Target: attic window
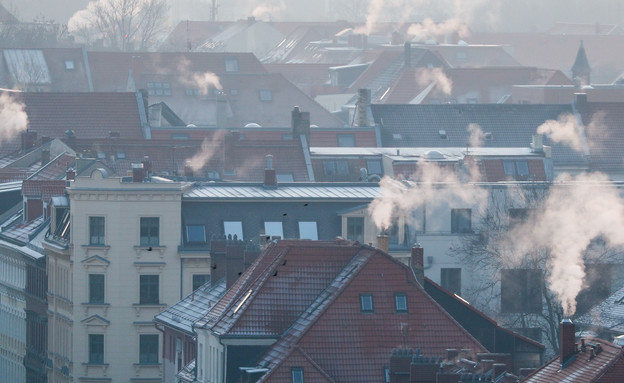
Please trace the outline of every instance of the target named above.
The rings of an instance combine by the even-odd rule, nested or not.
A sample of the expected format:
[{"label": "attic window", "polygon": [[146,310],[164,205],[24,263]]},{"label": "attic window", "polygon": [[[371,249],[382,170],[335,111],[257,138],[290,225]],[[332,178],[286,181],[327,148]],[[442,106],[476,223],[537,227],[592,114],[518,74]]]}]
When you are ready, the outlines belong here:
[{"label": "attic window", "polygon": [[444,140],[448,139],[448,137],[446,131],[441,129],[440,131],[439,129],[439,134],[440,138]]},{"label": "attic window", "polygon": [[397,133],[396,133],[392,134],[393,141],[394,140],[398,141],[403,139],[402,135]]},{"label": "attic window", "polygon": [[303,368],[301,367],[294,367],[291,369],[292,383],[304,383],[304,375]]},{"label": "attic window", "polygon": [[123,151],[118,151],[116,155],[117,159],[125,159],[126,157],[126,153]]},{"label": "attic window", "polygon": [[459,51],[455,53],[456,60],[461,61],[465,61],[467,60],[467,56],[466,52],[460,51]]},{"label": "attic window", "polygon": [[272,94],[271,90],[264,89],[259,91],[259,97],[261,101],[268,102],[272,101]]},{"label": "attic window", "polygon": [[201,93],[199,89],[186,89],[186,95],[189,96],[199,96]]},{"label": "attic window", "polygon": [[225,71],[228,72],[237,72],[239,71],[238,66],[238,61],[236,57],[228,57],[230,58],[225,58]]},{"label": "attic window", "polygon": [[72,60],[66,60],[65,62],[65,66],[66,70],[74,70],[75,68],[74,61]]},{"label": "attic window", "polygon": [[374,313],[373,298],[372,294],[360,294],[361,312],[364,313]]},{"label": "attic window", "polygon": [[492,132],[486,132],[485,135],[485,139],[488,140],[492,140],[493,137]]},{"label": "attic window", "polygon": [[395,304],[396,312],[399,313],[407,313],[408,311],[407,301],[407,297],[405,293],[395,293]]},{"label": "attic window", "polygon": [[97,157],[98,159],[102,159],[106,158],[106,153],[104,152],[97,152]]}]

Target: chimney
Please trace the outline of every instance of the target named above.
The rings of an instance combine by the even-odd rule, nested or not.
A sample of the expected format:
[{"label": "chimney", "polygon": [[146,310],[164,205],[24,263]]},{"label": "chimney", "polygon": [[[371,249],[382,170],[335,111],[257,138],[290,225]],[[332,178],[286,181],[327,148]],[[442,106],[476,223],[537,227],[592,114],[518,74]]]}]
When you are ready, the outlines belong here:
[{"label": "chimney", "polygon": [[248,27],[249,26],[250,26],[254,24],[256,20],[254,16],[251,16],[247,18]]},{"label": "chimney", "polygon": [[560,328],[560,358],[561,368],[563,369],[566,365],[570,358],[576,354],[575,333],[575,326],[571,320],[567,318],[561,321]]},{"label": "chimney", "polygon": [[50,163],[50,150],[48,149],[42,149],[41,152],[41,166],[45,166],[49,161]]},{"label": "chimney", "polygon": [[70,129],[69,129],[65,131],[66,138],[66,142],[68,146],[73,147],[71,148],[75,147],[76,141],[76,136],[74,131]]},{"label": "chimney", "polygon": [[223,91],[219,90],[216,96],[216,125],[217,129],[225,129],[227,124],[227,100]]},{"label": "chimney", "polygon": [[389,371],[390,375],[402,375],[409,374],[410,368],[411,363],[414,353],[412,349],[393,349],[390,358],[390,362]]},{"label": "chimney", "polygon": [[217,284],[222,278],[226,277],[227,268],[226,263],[226,252],[227,240],[223,239],[217,240],[212,240],[210,244],[210,250],[211,268],[210,272],[211,276],[211,285],[213,286]]},{"label": "chimney", "polygon": [[424,285],[424,250],[419,244],[415,244],[411,249],[411,267],[416,279],[422,287]]},{"label": "chimney", "polygon": [[149,179],[151,177],[152,173],[152,163],[149,158],[149,156],[144,156],[144,158],[142,162],[143,167],[145,176]]},{"label": "chimney", "polygon": [[357,118],[357,125],[361,127],[365,127],[369,126],[368,113],[368,108],[370,104],[370,89],[358,89],[358,99],[356,108]]},{"label": "chimney", "polygon": [[574,94],[575,98],[575,106],[578,112],[582,114],[586,113],[587,112],[588,102],[588,98],[586,93],[576,93]]},{"label": "chimney", "polygon": [[301,135],[305,135],[309,145],[310,135],[310,112],[301,112],[299,107],[295,106],[291,113],[291,119],[293,138],[298,139]]},{"label": "chimney", "polygon": [[414,357],[410,366],[410,382],[419,383],[426,383],[435,382],[437,374],[440,369],[440,365],[435,358],[428,358],[426,357],[422,358]]},{"label": "chimney", "polygon": [[245,254],[245,244],[241,241],[236,240],[227,242],[225,250],[225,259],[226,263],[225,267],[226,285],[226,289],[230,288],[236,281],[245,269],[245,264],[244,260]]},{"label": "chimney", "polygon": [[31,150],[35,145],[37,134],[36,132],[32,132],[26,131],[21,133],[21,147],[23,154]]},{"label": "chimney", "polygon": [[140,183],[143,182],[144,177],[144,173],[143,164],[139,163],[133,163],[132,165],[131,163],[132,171],[132,182],[136,183]]},{"label": "chimney", "polygon": [[389,249],[389,239],[387,235],[385,235],[381,234],[377,236],[377,248],[387,253],[388,253]]},{"label": "chimney", "polygon": [[411,67],[411,43],[408,41],[407,40],[404,44],[404,67],[407,68]]},{"label": "chimney", "polygon": [[269,188],[276,188],[277,186],[276,170],[272,167],[273,156],[269,154],[269,155],[266,156],[267,160],[267,168],[265,169],[264,176],[264,185],[262,186]]},{"label": "chimney", "polygon": [[74,181],[76,176],[76,172],[75,169],[71,168],[70,168],[66,170],[66,180],[69,181]]}]

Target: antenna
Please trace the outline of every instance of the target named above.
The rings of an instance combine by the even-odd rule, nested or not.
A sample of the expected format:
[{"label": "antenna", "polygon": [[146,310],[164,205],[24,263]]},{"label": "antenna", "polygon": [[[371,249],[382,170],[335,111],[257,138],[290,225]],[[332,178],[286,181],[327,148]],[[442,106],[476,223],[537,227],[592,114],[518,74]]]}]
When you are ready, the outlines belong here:
[{"label": "antenna", "polygon": [[216,20],[217,7],[216,0],[212,0],[211,13],[211,21],[213,22],[217,21]]}]

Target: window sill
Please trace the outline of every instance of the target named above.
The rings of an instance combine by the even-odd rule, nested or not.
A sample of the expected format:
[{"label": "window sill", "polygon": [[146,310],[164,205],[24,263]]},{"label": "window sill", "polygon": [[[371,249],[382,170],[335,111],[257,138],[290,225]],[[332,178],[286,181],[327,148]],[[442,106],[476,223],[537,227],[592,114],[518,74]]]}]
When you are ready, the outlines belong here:
[{"label": "window sill", "polygon": [[152,370],[157,369],[159,374],[162,374],[162,364],[160,363],[135,363],[133,364],[135,371],[136,375],[140,374],[142,370]]},{"label": "window sill", "polygon": [[104,255],[108,255],[107,254],[110,248],[110,245],[99,245],[85,244],[87,245],[82,245],[82,248],[86,251],[87,255],[91,251],[99,251],[103,252]]},{"label": "window sill", "polygon": [[88,380],[90,374],[99,375],[106,375],[109,365],[108,363],[92,363],[88,362],[86,363],[82,363],[83,371],[83,373]]},{"label": "window sill", "polygon": [[148,304],[134,304],[132,305],[136,312],[136,317],[140,316],[142,310],[149,310],[151,316],[156,310],[158,314],[159,313],[163,311],[167,306],[165,303],[161,303],[155,304],[152,303]]},{"label": "window sill", "polygon": [[135,251],[137,256],[141,256],[144,252],[158,252],[161,257],[164,256],[164,253],[166,249],[166,246],[149,246],[135,245],[134,248]]},{"label": "window sill", "polygon": [[91,303],[87,302],[85,303],[81,303],[81,304],[84,309],[85,315],[88,315],[89,309],[100,309],[104,312],[103,313],[105,317],[110,306],[110,304],[108,303]]}]

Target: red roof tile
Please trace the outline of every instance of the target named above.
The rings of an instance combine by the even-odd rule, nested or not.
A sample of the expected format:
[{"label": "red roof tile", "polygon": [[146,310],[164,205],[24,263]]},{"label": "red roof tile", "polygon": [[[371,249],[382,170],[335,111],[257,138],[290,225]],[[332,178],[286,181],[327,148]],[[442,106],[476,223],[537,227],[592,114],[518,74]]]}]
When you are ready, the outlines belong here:
[{"label": "red roof tile", "polygon": [[22,196],[29,197],[40,198],[45,201],[49,201],[52,196],[60,196],[65,195],[65,190],[66,182],[63,180],[24,180],[22,186]]}]

